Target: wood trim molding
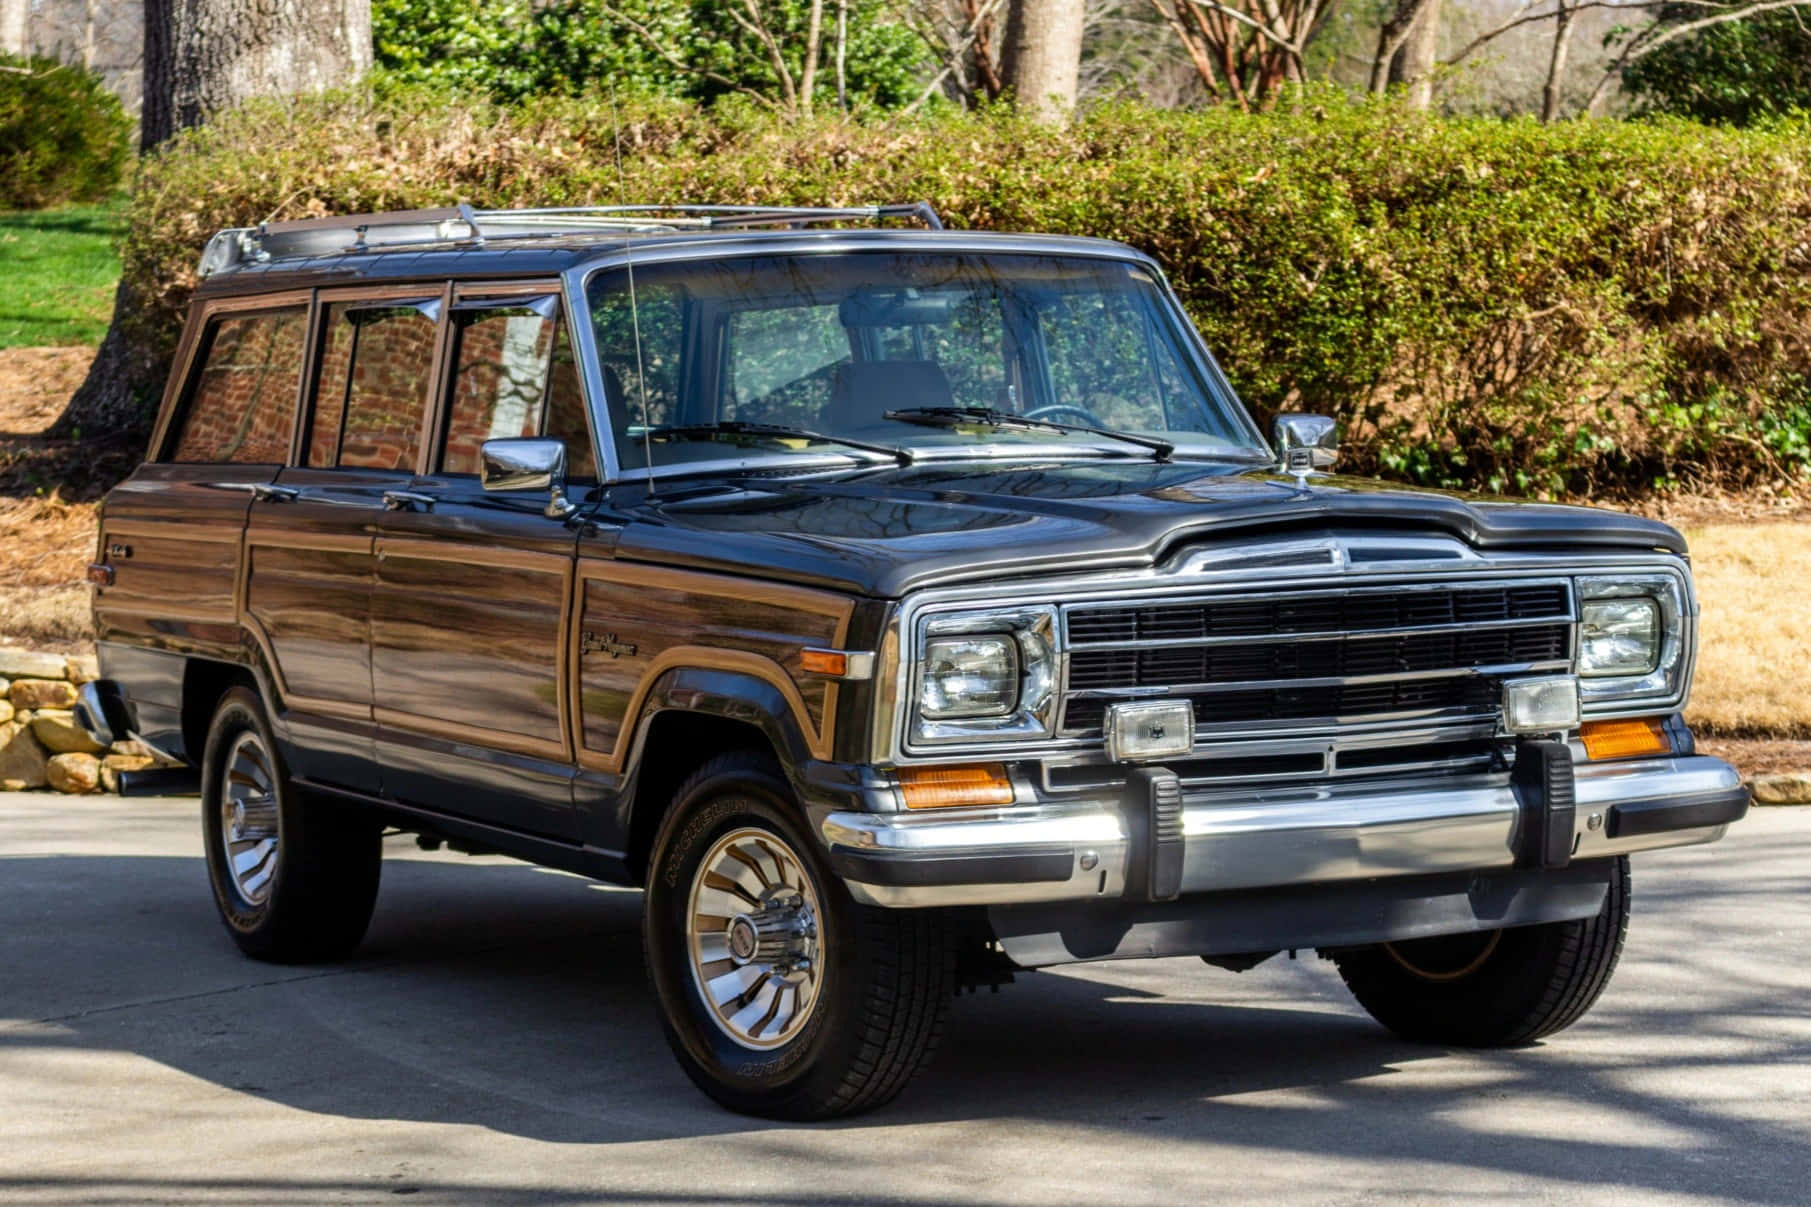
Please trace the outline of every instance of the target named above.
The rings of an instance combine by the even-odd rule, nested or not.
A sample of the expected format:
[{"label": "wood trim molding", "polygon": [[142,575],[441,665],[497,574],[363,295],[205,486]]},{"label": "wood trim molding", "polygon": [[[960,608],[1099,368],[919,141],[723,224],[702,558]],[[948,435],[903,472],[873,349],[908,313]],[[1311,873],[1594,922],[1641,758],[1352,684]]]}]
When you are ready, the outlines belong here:
[{"label": "wood trim molding", "polygon": [[379,726],[409,731],[481,748],[493,749],[560,762],[570,762],[565,743],[558,739],[542,739],[509,732],[455,723],[391,708],[373,706],[372,715]]},{"label": "wood trim molding", "polygon": [[569,555],[526,550],[517,550],[495,545],[481,545],[453,540],[438,540],[426,537],[394,536],[380,532],[377,537],[377,556],[390,557],[534,571],[560,575],[564,579],[571,573],[572,559]]},{"label": "wood trim molding", "polygon": [[191,520],[172,520],[139,519],[126,521],[102,521],[106,537],[123,537],[141,539],[155,539],[212,544],[238,544],[240,540],[240,527],[237,522],[217,524]]},{"label": "wood trim molding", "polygon": [[247,528],[245,538],[247,552],[254,548],[364,554],[372,555],[375,535],[371,533],[341,533],[306,531],[295,532],[272,526]]}]

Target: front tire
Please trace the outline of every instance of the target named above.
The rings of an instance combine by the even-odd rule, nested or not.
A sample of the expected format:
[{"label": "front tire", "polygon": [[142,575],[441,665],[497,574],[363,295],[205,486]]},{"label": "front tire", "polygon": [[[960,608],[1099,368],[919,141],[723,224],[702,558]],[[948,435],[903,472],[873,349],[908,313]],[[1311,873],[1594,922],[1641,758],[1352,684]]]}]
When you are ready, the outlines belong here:
[{"label": "front tire", "polygon": [[647,964],[669,1044],[688,1076],[708,1095],[732,1111],[780,1120],[822,1119],[871,1109],[895,1097],[934,1052],[953,992],[954,954],[940,915],[930,911],[890,911],[857,904],[823,859],[785,783],[769,760],[749,752],[713,757],[679,789],[652,846],[645,903],[644,936]]},{"label": "front tire", "polygon": [[1615,859],[1603,908],[1595,918],[1377,945],[1333,954],[1337,968],[1356,999],[1377,1021],[1409,1041],[1494,1049],[1528,1044],[1573,1024],[1592,1006],[1606,986],[1618,961],[1630,914],[1630,881],[1628,859]]},{"label": "front tire", "polygon": [[241,686],[228,691],[217,706],[206,743],[202,771],[202,818],[210,882],[221,920],[242,952],[255,958],[278,963],[308,963],[342,958],[361,943],[373,910],[381,869],[381,826],[372,819],[330,802],[305,799],[290,780],[256,692]]}]

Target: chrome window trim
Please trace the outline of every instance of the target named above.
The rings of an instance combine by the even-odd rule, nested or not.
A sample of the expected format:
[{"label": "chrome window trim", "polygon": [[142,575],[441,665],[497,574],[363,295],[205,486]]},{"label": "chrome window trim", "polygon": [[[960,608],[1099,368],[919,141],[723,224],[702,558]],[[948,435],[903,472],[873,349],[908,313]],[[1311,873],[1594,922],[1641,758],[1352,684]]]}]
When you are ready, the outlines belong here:
[{"label": "chrome window trim", "polygon": [[[1579,553],[1472,554],[1463,559],[1351,564],[1349,560],[1296,567],[1231,567],[1181,573],[1155,568],[1036,580],[1003,581],[979,586],[930,588],[905,597],[888,625],[895,653],[877,672],[894,680],[890,712],[877,712],[874,728],[876,762],[919,765],[989,758],[1052,758],[1084,763],[1105,755],[1102,739],[1059,736],[1049,739],[927,747],[910,742],[911,660],[899,656],[906,634],[917,634],[921,618],[933,611],[989,608],[1003,600],[1049,602],[1065,609],[1089,603],[1164,602],[1237,594],[1345,593],[1356,589],[1412,587],[1445,588],[1503,582],[1523,584],[1596,575],[1632,573],[1668,574],[1679,580],[1686,605],[1681,621],[1684,655],[1678,691],[1669,696],[1587,703],[1582,711],[1586,720],[1679,712],[1687,703],[1696,659],[1698,605],[1689,569],[1683,560],[1657,551],[1632,550]],[[1229,728],[1197,727],[1198,739],[1242,746],[1241,737],[1259,741],[1324,739],[1464,722],[1476,724],[1478,715],[1419,711],[1284,728],[1273,724]],[[1058,696],[1067,697],[1070,648],[1065,639],[1058,652]],[[1571,596],[1571,663],[1577,659],[1579,615],[1575,588]],[[1265,551],[1254,544],[1253,557]]]}]

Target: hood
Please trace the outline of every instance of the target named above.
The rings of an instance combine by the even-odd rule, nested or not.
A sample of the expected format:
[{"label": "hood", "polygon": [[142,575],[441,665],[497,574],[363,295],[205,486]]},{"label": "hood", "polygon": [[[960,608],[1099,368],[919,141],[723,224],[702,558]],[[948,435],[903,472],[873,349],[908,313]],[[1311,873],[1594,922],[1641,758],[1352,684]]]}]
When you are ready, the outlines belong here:
[{"label": "hood", "polygon": [[1305,480],[1240,466],[1113,461],[1000,466],[970,461],[785,479],[748,475],[664,486],[655,496],[631,498],[621,486],[612,490],[621,527],[616,552],[622,558],[741,573],[891,599],[917,588],[998,578],[1148,568],[1202,544],[1260,541],[1282,530],[1356,528],[1454,536],[1480,551],[1624,549],[1686,551],[1680,533],[1663,523],[1609,511],[1404,488],[1364,479],[1317,476]]}]

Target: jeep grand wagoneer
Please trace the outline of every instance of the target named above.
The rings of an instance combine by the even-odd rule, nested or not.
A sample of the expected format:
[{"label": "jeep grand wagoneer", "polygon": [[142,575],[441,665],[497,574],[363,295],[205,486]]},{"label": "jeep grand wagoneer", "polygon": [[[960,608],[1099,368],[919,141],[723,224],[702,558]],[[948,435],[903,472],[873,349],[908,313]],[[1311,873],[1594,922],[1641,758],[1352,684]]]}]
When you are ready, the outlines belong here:
[{"label": "jeep grand wagoneer", "polygon": [[103,679],[87,688],[85,713],[100,738],[130,733],[198,772],[211,890],[233,939],[260,960],[334,960],[357,947],[374,906],[384,829],[644,887],[647,966],[674,1054],[695,1083],[730,1108],[782,1118],[826,1117],[886,1102],[929,1056],[954,989],[1068,961],[1188,955],[1237,971],[1287,949],[1319,949],[1378,1020],[1409,1039],[1484,1046],[1527,1043],[1579,1019],[1611,976],[1629,912],[1629,853],[1716,839],[1748,806],[1732,768],[1696,753],[1680,714],[1691,682],[1697,611],[1683,542],[1671,527],[1618,514],[1412,491],[1332,476],[1332,423],[1284,415],[1267,444],[1148,257],[1104,240],[943,231],[926,206],[818,211],[695,207],[387,214],[224,231],[212,241],[146,464],[107,497],[93,581]]}]

